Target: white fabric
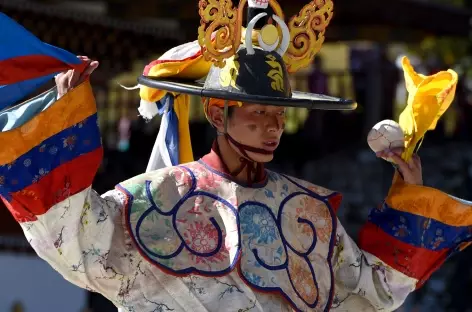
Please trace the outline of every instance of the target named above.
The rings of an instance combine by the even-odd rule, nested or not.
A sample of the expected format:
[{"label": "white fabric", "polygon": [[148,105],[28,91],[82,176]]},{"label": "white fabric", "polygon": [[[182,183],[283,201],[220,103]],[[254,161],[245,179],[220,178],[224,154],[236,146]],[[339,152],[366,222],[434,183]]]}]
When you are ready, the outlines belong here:
[{"label": "white fabric", "polygon": [[149,102],[144,100],[142,100],[140,101],[140,105],[138,108],[140,115],[141,116],[146,120],[150,120],[156,116],[158,115],[158,109],[156,103]]},{"label": "white fabric", "polygon": [[[167,118],[162,118],[159,130],[146,170],[148,172],[156,170],[167,167],[172,166],[170,157],[165,140],[168,129],[168,123]],[[166,102],[165,109],[166,113],[169,108]]]},{"label": "white fabric", "polygon": [[[293,310],[279,295],[258,292],[245,283],[235,270],[221,277],[205,277],[194,275],[183,277],[172,277],[143,258],[131,241],[123,223],[126,198],[121,191],[112,190],[101,197],[89,188],[56,205],[36,221],[21,224],[26,236],[37,253],[68,280],[78,286],[101,293],[125,312],[145,311],[257,311],[284,312]],[[393,269],[371,255],[360,250],[339,224],[336,234],[338,241],[335,246],[332,263],[336,282],[336,289],[331,311],[392,311],[399,307],[413,289],[416,281]],[[209,187],[207,191],[235,203],[251,198],[260,202],[267,194],[285,191],[285,182],[273,182],[262,188],[256,189],[243,187],[223,178],[217,189]],[[160,193],[159,198],[171,202],[176,202],[182,194],[173,190],[183,191],[181,182],[189,177],[183,176],[177,180],[175,175],[171,175],[172,170],[164,169],[143,175],[139,179],[150,180]],[[328,190],[294,179],[299,183],[323,196],[330,194]],[[188,165],[202,171],[198,174],[212,178],[212,173],[201,168],[199,162]],[[130,184],[135,195],[139,194],[139,184]],[[329,281],[319,278],[318,285],[328,285]],[[312,264],[317,267],[319,260],[314,256]],[[304,311],[319,311],[319,309],[304,309]]]},{"label": "white fabric", "polygon": [[178,60],[183,60],[187,58],[192,57],[200,53],[201,53],[201,47],[198,42],[198,40],[196,40],[191,42],[185,43],[183,44],[173,48],[164,53],[158,60],[163,61],[169,60],[173,61]]},{"label": "white fabric", "polygon": [[[172,165],[165,141],[167,130],[168,132],[168,123],[166,119],[162,117],[159,132],[150,157],[146,171],[147,172],[167,167]],[[201,53],[201,48],[197,41],[192,41],[173,48],[164,53],[158,60],[163,62],[168,61],[184,60],[188,58],[193,57]],[[149,120],[155,117],[159,112],[156,103],[152,103],[141,99],[140,106],[138,109],[140,113],[145,119]],[[165,112],[167,112],[169,108],[168,102],[165,105]]]}]

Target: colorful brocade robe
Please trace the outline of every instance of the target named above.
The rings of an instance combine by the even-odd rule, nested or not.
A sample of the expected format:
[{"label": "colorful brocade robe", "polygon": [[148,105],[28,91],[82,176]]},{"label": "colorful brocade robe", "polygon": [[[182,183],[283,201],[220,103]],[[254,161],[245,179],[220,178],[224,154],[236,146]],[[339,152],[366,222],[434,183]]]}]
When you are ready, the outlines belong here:
[{"label": "colorful brocade robe", "polygon": [[0,113],[0,195],[12,214],[21,225],[28,240],[39,256],[73,284],[102,294],[123,310],[133,312],[168,311],[393,311],[403,303],[407,295],[423,284],[427,279],[451,254],[464,248],[471,239],[472,211],[469,204],[427,187],[407,185],[397,180],[382,206],[374,209],[361,233],[359,246],[348,236],[335,214],[341,199],[339,194],[294,178],[268,171],[264,182],[250,187],[236,183],[222,172],[218,156],[213,152],[196,162],[144,174],[123,182],[115,189],[100,196],[90,188],[101,161],[102,150],[94,100],[88,80],[58,100],[54,90]]}]

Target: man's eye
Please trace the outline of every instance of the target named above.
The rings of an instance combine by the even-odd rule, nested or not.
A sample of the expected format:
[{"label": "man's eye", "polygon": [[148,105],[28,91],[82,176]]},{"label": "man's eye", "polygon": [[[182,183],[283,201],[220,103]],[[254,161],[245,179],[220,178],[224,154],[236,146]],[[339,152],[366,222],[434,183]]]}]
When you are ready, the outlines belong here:
[{"label": "man's eye", "polygon": [[261,115],[265,113],[265,111],[261,110],[256,110],[255,113],[259,115]]},{"label": "man's eye", "polygon": [[278,115],[284,116],[286,112],[285,111],[282,111],[278,112]]}]

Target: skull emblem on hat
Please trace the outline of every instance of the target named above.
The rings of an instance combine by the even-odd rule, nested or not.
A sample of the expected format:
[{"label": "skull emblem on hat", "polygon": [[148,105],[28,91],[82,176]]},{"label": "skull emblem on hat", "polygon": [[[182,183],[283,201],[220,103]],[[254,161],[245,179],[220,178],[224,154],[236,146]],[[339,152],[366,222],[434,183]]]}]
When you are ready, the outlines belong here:
[{"label": "skull emblem on hat", "polygon": [[252,8],[256,8],[265,9],[267,8],[269,4],[269,0],[248,0],[248,6]]}]

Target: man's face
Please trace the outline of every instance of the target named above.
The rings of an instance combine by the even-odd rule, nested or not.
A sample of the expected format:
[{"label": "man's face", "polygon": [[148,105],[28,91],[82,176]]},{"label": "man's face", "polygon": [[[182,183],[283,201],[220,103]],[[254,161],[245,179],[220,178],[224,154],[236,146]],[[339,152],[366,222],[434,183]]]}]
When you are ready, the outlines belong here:
[{"label": "man's face", "polygon": [[[228,121],[227,132],[231,137],[241,144],[256,148],[263,149],[270,152],[274,152],[278,146],[285,126],[285,108],[283,107],[254,104],[245,104],[240,107],[234,106],[232,114]],[[257,162],[270,162],[273,158],[273,154],[263,154],[247,151],[248,156],[253,160]],[[239,150],[230,142],[233,148],[239,152]],[[221,131],[224,129],[217,129]]]}]

